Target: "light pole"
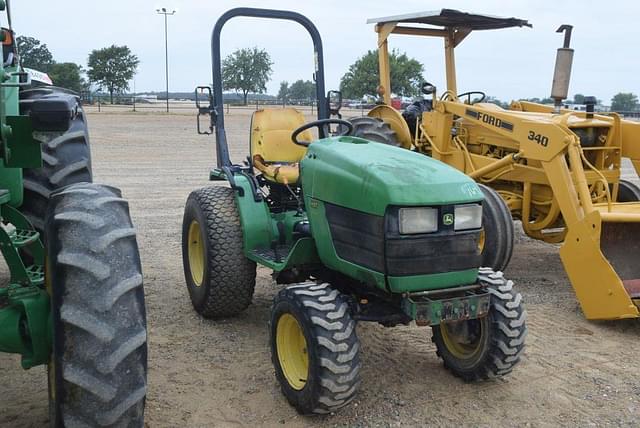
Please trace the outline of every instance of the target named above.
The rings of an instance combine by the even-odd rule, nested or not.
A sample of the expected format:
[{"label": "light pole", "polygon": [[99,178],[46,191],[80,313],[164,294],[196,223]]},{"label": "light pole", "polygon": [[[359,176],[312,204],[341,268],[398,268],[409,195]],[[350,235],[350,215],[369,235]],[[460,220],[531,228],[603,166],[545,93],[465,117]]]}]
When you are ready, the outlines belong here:
[{"label": "light pole", "polygon": [[177,12],[174,10],[168,11],[164,6],[160,9],[155,9],[158,14],[164,15],[165,33],[164,31],[165,37],[165,69],[166,91],[166,111],[169,112],[169,100],[168,93],[169,95],[168,72],[168,53],[167,24],[167,18],[169,15],[173,15]]}]

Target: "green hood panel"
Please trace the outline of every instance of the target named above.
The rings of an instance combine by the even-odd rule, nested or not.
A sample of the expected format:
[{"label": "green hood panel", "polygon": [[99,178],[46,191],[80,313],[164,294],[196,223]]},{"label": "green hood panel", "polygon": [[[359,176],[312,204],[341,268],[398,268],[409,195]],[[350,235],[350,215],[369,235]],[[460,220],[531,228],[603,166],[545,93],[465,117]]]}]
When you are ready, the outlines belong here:
[{"label": "green hood panel", "polygon": [[482,193],[473,180],[457,170],[441,162],[421,154],[404,149],[370,141],[355,137],[332,137],[317,141],[311,144],[305,157],[301,162],[301,170],[305,196],[376,215],[384,215],[387,205],[420,206],[478,202],[483,199]]}]

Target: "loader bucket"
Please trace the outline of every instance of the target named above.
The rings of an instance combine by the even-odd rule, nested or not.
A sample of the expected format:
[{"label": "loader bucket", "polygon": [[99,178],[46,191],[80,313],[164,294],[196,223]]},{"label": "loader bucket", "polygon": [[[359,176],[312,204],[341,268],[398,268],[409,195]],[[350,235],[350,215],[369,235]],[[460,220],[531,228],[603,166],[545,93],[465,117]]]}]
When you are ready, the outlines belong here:
[{"label": "loader bucket", "polygon": [[604,222],[602,228],[600,243],[601,251],[621,279],[624,287],[631,299],[640,299],[640,223],[620,223]]},{"label": "loader bucket", "polygon": [[[603,221],[599,211],[593,211],[569,229],[560,253],[561,259],[587,319],[609,319],[638,318],[640,314],[637,304],[640,304],[640,221],[640,215],[634,223],[630,217],[621,222]],[[640,204],[633,204],[639,209]]]}]

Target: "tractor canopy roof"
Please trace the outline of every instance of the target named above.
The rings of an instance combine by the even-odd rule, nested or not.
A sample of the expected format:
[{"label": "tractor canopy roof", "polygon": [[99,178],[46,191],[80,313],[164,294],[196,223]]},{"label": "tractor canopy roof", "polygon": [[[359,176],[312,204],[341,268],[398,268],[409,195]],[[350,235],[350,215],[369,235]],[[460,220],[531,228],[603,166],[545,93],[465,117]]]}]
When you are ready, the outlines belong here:
[{"label": "tractor canopy roof", "polygon": [[447,28],[466,28],[472,30],[485,30],[527,26],[528,28],[533,26],[526,20],[514,18],[506,18],[487,15],[472,14],[451,9],[442,9],[438,11],[419,12],[378,18],[372,18],[367,20],[367,24],[404,23],[423,24]]}]

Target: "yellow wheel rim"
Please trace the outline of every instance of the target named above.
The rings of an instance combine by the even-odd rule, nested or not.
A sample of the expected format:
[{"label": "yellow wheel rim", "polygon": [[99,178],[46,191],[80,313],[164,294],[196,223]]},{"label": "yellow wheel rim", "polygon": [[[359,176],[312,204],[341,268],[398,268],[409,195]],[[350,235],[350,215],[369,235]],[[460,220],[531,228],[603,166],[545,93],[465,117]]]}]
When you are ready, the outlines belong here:
[{"label": "yellow wheel rim", "polygon": [[440,324],[440,330],[443,342],[451,355],[460,360],[468,360],[477,356],[482,350],[485,341],[486,329],[486,317],[481,319],[451,323],[444,323]]},{"label": "yellow wheel rim", "polygon": [[293,389],[298,390],[304,389],[308,376],[309,361],[306,342],[301,326],[293,315],[286,313],[281,316],[278,320],[276,330],[276,344],[279,363],[286,380]]},{"label": "yellow wheel rim", "polygon": [[192,279],[197,287],[201,286],[204,278],[204,264],[205,257],[204,244],[201,233],[199,223],[194,219],[189,226],[188,237],[188,252],[189,266]]},{"label": "yellow wheel rim", "polygon": [[486,236],[485,231],[483,228],[480,232],[478,242],[478,248],[481,253],[483,252],[485,245]]}]

